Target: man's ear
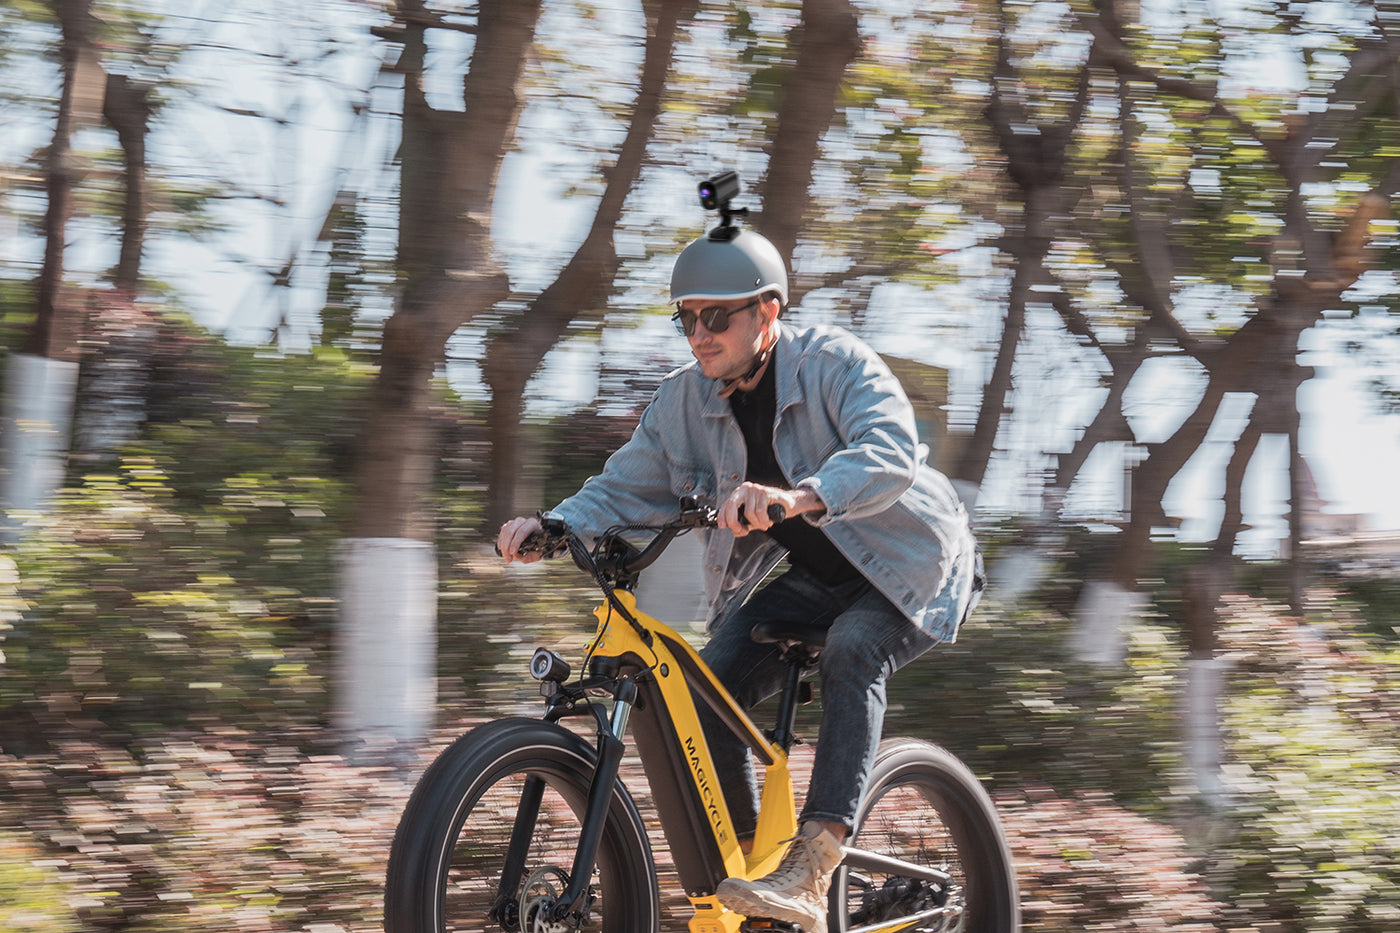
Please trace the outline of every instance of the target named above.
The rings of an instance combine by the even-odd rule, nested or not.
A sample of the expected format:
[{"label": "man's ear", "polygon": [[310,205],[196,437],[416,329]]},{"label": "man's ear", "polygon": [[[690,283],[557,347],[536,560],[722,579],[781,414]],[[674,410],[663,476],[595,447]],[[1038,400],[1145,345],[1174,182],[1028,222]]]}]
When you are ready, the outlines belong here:
[{"label": "man's ear", "polygon": [[762,312],[765,327],[771,327],[778,318],[781,311],[781,303],[777,296],[771,292],[762,296],[760,308]]}]

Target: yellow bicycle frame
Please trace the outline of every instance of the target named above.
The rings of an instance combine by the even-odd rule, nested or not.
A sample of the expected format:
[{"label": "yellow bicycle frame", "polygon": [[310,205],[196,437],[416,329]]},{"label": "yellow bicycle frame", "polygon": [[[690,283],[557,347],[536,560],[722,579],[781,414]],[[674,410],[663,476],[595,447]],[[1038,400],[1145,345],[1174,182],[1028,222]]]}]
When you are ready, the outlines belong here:
[{"label": "yellow bicycle frame", "polygon": [[[606,601],[594,611],[599,627],[587,649],[591,671],[603,669],[636,681],[638,697],[628,720],[680,878],[695,913],[689,924],[690,933],[736,933],[742,918],[721,906],[714,896],[715,885],[725,877],[756,878],[774,869],[796,830],[794,798],[787,751],[764,736],[683,637],[669,627],[638,610],[633,593],[619,590],[612,595],[618,606]],[[714,710],[724,724],[745,742],[764,769],[760,806],[751,853],[746,856],[739,845],[697,711],[696,698]]]}]

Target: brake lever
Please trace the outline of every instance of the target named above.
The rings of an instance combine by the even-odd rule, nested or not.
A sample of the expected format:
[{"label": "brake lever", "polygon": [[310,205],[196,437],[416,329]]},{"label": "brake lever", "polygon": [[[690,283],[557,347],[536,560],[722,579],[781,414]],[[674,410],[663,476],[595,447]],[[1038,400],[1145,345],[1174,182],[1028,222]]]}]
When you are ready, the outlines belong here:
[{"label": "brake lever", "polygon": [[696,504],[681,510],[677,524],[681,529],[687,529],[713,527],[716,523],[718,511],[710,506]]}]

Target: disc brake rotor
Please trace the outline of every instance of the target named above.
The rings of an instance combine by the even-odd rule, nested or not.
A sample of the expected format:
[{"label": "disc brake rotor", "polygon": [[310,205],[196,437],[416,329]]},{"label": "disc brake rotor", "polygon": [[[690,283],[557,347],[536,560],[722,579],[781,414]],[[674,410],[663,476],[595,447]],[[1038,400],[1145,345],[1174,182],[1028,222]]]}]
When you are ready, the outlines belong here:
[{"label": "disc brake rotor", "polygon": [[551,916],[552,909],[557,902],[560,894],[568,886],[568,875],[561,869],[553,865],[535,869],[528,877],[521,892],[519,903],[520,928],[523,933],[569,933],[570,928],[566,921],[554,921]]}]

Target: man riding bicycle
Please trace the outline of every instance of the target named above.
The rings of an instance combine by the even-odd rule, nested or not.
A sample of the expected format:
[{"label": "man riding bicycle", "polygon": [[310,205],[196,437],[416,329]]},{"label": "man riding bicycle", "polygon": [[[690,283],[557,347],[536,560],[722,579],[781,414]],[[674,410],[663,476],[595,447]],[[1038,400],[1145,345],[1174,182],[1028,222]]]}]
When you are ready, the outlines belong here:
[{"label": "man riding bicycle", "polygon": [[[694,361],[666,376],[629,440],[609,458],[601,473],[552,510],[580,535],[594,537],[613,524],[663,522],[680,497],[706,497],[718,506],[717,530],[707,533],[704,568],[711,638],[700,655],[746,710],[779,691],[785,669],[777,645],[755,643],[749,632],[761,620],[816,621],[828,629],[819,661],[823,703],[813,768],[797,835],[775,872],[756,881],[726,878],[715,892],[725,906],[746,916],[773,918],[826,933],[826,894],[857,809],[882,734],[888,677],[939,642],[953,640],[980,587],[980,563],[967,515],[948,479],[925,462],[927,449],[918,442],[913,409],[895,377],[871,348],[848,332],[834,327],[798,328],[779,319],[788,301],[788,273],[776,249],[762,235],[726,223],[689,244],[673,266],[670,296],[677,328],[688,340]],[[756,772],[746,748],[731,732],[707,722],[706,734],[740,840],[752,840],[758,807]],[[540,559],[519,549],[541,522],[522,516],[503,524],[496,543],[507,561]],[[753,592],[784,556],[787,571]],[[767,509],[776,503],[787,516],[774,525]]]}]

